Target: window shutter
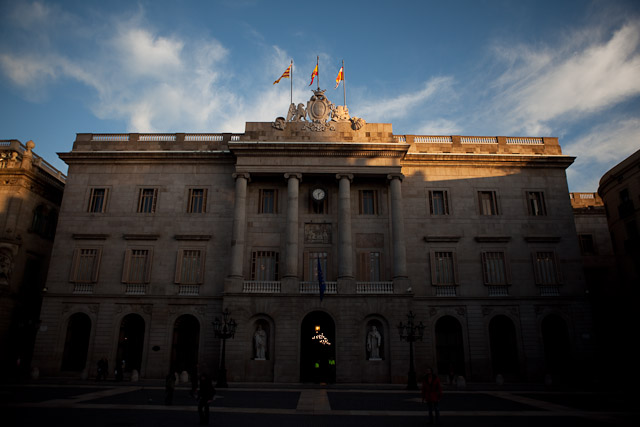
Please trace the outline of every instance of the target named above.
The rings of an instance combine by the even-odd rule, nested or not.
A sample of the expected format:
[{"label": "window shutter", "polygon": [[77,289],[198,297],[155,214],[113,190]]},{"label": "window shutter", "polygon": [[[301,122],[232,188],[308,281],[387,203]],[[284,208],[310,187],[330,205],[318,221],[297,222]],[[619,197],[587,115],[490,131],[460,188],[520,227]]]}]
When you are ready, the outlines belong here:
[{"label": "window shutter", "polygon": [[145,267],[145,272],[144,283],[150,283],[151,273],[152,259],[153,255],[153,251],[154,250],[150,249],[147,252],[147,257]]},{"label": "window shutter", "polygon": [[204,188],[206,189],[203,189],[203,194],[202,209],[202,213],[206,213],[207,211],[207,203],[208,189]]},{"label": "window shutter", "polygon": [[122,279],[122,283],[128,283],[129,281],[130,263],[131,265],[132,250],[130,249],[126,249],[125,254],[123,266]]},{"label": "window shutter", "polygon": [[[197,281],[198,284],[202,284],[204,280],[204,269],[205,265],[206,251],[204,250],[199,250],[199,265]],[[205,193],[206,195],[206,191],[205,189]]]},{"label": "window shutter", "polygon": [[362,252],[358,253],[358,259],[357,280],[360,281],[367,281],[366,277],[365,276],[366,272],[368,272],[368,254],[365,252]]},{"label": "window shutter", "polygon": [[481,260],[483,275],[483,282],[485,285],[489,284],[489,280],[487,268],[487,257],[485,252],[481,252]]},{"label": "window shutter", "polygon": [[537,285],[541,284],[542,279],[541,279],[540,275],[540,271],[538,263],[537,254],[538,253],[534,252],[532,254],[532,262],[534,273],[535,282]]},{"label": "window shutter", "polygon": [[452,261],[453,267],[452,265],[453,272],[454,284],[457,285],[459,284],[458,273],[457,260],[457,256],[456,252],[452,252]]},{"label": "window shutter", "polygon": [[311,266],[312,260],[310,259],[310,255],[308,251],[304,251],[303,256],[303,276],[304,280],[313,280],[312,274],[313,268],[312,264]]},{"label": "window shutter", "polygon": [[97,249],[96,250],[96,258],[95,256],[92,272],[92,282],[95,283],[98,281],[99,274],[99,270],[101,263],[102,248],[99,248]]},{"label": "window shutter", "polygon": [[554,251],[553,253],[556,271],[557,277],[557,283],[559,284],[563,283],[563,277],[560,264],[559,259],[556,252]]},{"label": "window shutter", "polygon": [[152,208],[151,212],[154,213],[156,212],[157,201],[158,195],[158,189],[154,189],[153,192]]},{"label": "window shutter", "polygon": [[77,272],[80,253],[81,249],[75,248],[73,254],[72,263],[69,277],[69,281],[72,282],[76,282],[77,278]]},{"label": "window shutter", "polygon": [[181,277],[182,271],[182,266],[184,254],[184,249],[179,249],[177,252],[176,265],[174,278],[174,282],[175,284],[179,284],[181,283],[182,275]]},{"label": "window shutter", "polygon": [[512,283],[511,270],[511,265],[510,258],[507,252],[504,252],[504,262],[505,276],[506,284],[510,284]]},{"label": "window shutter", "polygon": [[434,214],[433,199],[433,193],[430,189],[428,192],[428,193],[429,213],[432,215]]},{"label": "window shutter", "polygon": [[430,251],[430,260],[431,280],[431,284],[433,285],[437,285],[437,267],[435,257],[435,253],[434,251]]}]

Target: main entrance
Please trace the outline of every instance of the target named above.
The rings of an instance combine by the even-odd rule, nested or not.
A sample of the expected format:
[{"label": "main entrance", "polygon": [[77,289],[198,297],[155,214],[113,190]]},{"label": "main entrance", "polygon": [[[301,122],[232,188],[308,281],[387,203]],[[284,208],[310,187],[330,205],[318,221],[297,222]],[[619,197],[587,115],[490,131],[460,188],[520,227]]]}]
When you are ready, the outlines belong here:
[{"label": "main entrance", "polygon": [[324,312],[317,311],[308,314],[302,322],[300,338],[301,339],[300,350],[300,376],[301,382],[328,383],[334,383],[336,378],[335,343],[335,324],[331,316]]}]

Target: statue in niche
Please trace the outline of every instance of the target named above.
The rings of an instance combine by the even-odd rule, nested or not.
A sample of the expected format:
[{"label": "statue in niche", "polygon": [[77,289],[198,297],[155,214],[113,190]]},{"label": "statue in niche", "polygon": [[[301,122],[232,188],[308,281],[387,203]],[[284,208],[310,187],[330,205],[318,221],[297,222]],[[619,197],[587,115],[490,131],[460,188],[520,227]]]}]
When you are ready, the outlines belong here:
[{"label": "statue in niche", "polygon": [[255,333],[254,332],[255,355],[255,360],[266,360],[266,354],[267,336],[265,331],[263,330],[262,325],[259,324]]},{"label": "statue in niche", "polygon": [[372,325],[370,330],[367,335],[367,341],[366,346],[369,353],[369,360],[381,360],[379,352],[381,343],[382,343],[382,338],[375,325]]}]

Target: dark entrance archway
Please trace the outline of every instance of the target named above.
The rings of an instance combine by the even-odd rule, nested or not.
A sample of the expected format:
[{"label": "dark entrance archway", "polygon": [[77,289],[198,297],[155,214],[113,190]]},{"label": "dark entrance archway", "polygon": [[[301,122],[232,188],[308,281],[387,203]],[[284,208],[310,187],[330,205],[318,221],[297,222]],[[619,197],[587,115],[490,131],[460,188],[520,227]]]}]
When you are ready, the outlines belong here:
[{"label": "dark entrance archway", "polygon": [[171,371],[178,372],[186,371],[191,372],[193,368],[198,362],[200,326],[199,322],[193,315],[182,315],[175,322],[173,333],[171,360]]},{"label": "dark entrance archway", "polygon": [[91,328],[91,320],[85,313],[75,313],[70,317],[68,322],[64,348],[61,369],[63,371],[82,371],[86,366]]},{"label": "dark entrance archway", "polygon": [[136,314],[128,314],[122,319],[120,327],[116,361],[125,361],[124,370],[129,372],[134,369],[140,372],[144,343],[145,322],[141,316]]},{"label": "dark entrance archway", "polygon": [[301,382],[330,383],[335,382],[336,376],[335,353],[335,324],[331,316],[324,312],[317,311],[308,314],[302,321],[300,339],[300,376]]},{"label": "dark entrance archway", "polygon": [[541,328],[544,348],[545,360],[547,371],[551,375],[554,382],[562,382],[570,380],[572,376],[571,349],[568,330],[566,323],[561,317],[555,314],[552,314],[545,317],[541,324]]},{"label": "dark entrance archway", "polygon": [[519,368],[516,332],[514,325],[511,319],[504,315],[498,315],[491,320],[489,326],[492,366],[494,375],[502,374],[506,378],[515,379],[519,377]]},{"label": "dark entrance archway", "polygon": [[465,376],[465,366],[462,328],[458,320],[451,316],[444,316],[437,321],[435,326],[436,344],[436,353],[438,374],[442,377],[448,375],[451,382],[454,376],[460,375]]}]

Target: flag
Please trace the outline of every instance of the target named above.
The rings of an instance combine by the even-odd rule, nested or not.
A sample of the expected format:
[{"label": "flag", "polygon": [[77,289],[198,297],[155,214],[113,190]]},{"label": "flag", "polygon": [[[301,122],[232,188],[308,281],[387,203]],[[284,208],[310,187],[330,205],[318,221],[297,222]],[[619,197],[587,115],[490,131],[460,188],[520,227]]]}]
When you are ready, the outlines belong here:
[{"label": "flag", "polygon": [[326,286],[323,276],[322,271],[320,258],[317,258],[317,274],[319,285],[320,301],[322,301],[325,292]]},{"label": "flag", "polygon": [[335,89],[337,89],[340,83],[340,81],[344,81],[344,71],[342,66],[336,78],[336,84]]},{"label": "flag", "polygon": [[314,79],[314,77],[318,76],[318,65],[316,65],[311,75],[311,83],[309,85],[310,87],[313,83]]},{"label": "flag", "polygon": [[279,83],[282,78],[290,78],[290,73],[292,65],[292,63],[285,71],[281,76],[281,77],[276,80],[273,84],[275,85],[275,84]]}]

